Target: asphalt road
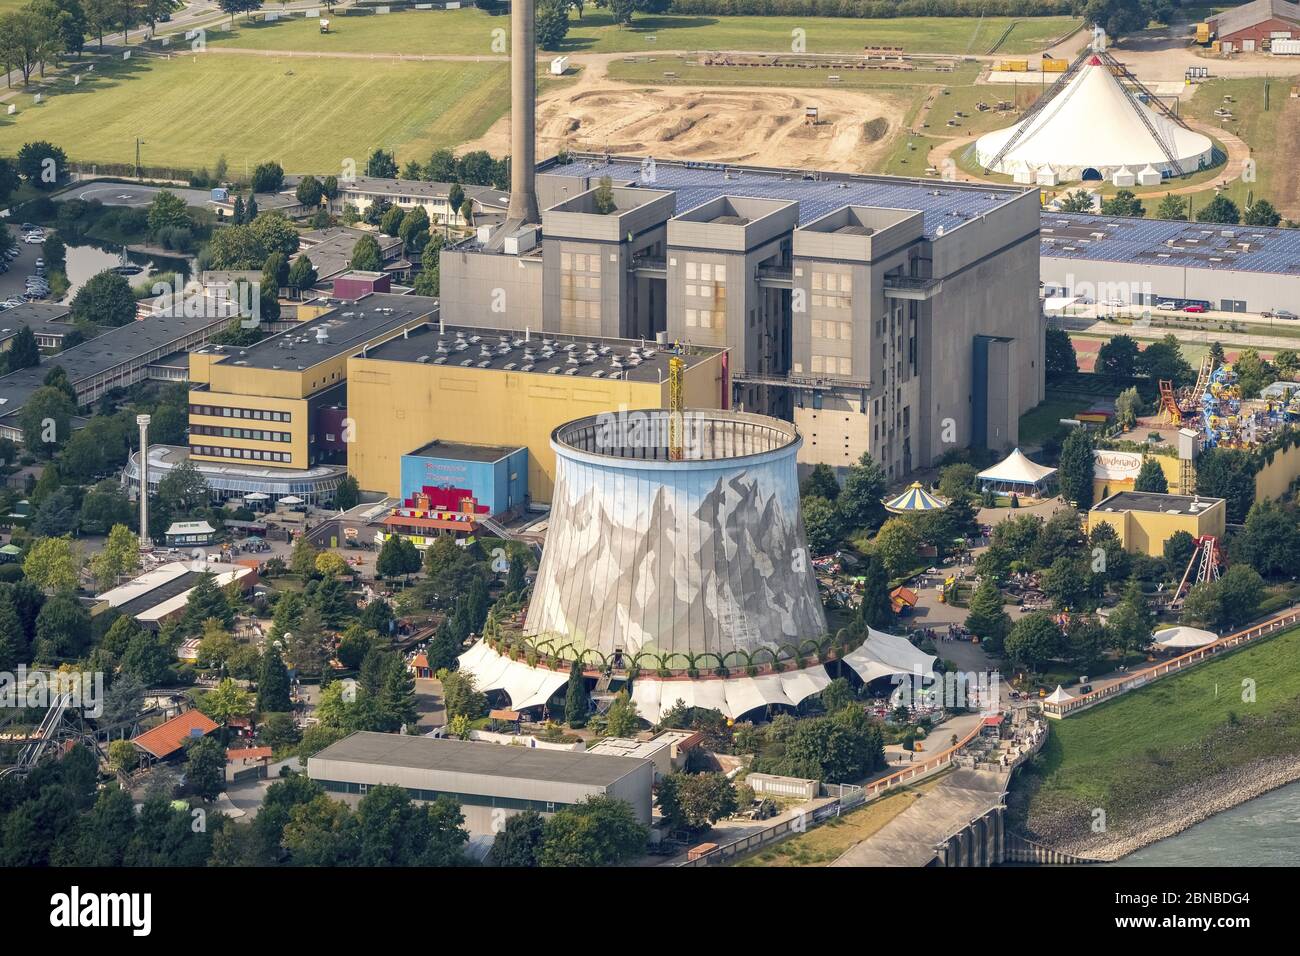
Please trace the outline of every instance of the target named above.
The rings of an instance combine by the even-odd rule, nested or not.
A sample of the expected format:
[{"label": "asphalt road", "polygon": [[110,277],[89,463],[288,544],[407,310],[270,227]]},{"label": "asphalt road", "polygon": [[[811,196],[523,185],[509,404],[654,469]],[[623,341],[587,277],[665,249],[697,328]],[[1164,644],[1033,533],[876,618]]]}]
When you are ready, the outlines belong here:
[{"label": "asphalt road", "polygon": [[0,276],[0,300],[16,295],[21,296],[25,291],[25,283],[26,277],[35,273],[35,260],[43,255],[42,246],[37,244],[28,244],[21,241],[21,234],[16,224],[4,226],[19,240],[18,247],[20,253],[19,257],[11,261],[9,271]]}]

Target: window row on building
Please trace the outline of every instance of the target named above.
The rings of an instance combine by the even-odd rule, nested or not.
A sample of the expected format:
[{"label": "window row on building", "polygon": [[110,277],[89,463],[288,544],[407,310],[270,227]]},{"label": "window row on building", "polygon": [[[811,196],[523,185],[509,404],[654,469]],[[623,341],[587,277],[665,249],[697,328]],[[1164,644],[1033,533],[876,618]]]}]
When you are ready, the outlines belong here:
[{"label": "window row on building", "polygon": [[685,264],[686,280],[698,280],[706,282],[716,282],[721,284],[726,282],[726,268],[725,264],[698,263],[692,260],[687,260]]},{"label": "window row on building", "polygon": [[208,436],[262,441],[287,443],[292,440],[292,434],[288,432],[197,424],[190,427],[191,434]]},{"label": "window row on building", "polygon": [[286,464],[291,463],[292,455],[288,452],[277,452],[252,449],[237,448],[191,444],[190,449],[191,455],[271,462]]},{"label": "window row on building", "polygon": [[217,417],[224,417],[237,418],[288,423],[292,421],[292,412],[219,406],[199,405],[193,403],[190,407],[190,414]]},{"label": "window row on building", "polygon": [[[551,814],[572,804],[477,794],[438,791],[415,788],[404,788],[411,799],[431,802],[443,796],[449,797],[460,805],[483,806],[487,807],[522,810],[530,809]],[[345,782],[326,780],[317,780],[327,792],[365,795],[373,785],[362,783]]]}]

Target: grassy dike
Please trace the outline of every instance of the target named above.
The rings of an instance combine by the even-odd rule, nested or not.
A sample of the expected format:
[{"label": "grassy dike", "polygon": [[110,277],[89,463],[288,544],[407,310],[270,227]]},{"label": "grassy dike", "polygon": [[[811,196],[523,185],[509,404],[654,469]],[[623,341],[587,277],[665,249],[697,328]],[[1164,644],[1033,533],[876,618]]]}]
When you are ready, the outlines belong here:
[{"label": "grassy dike", "polygon": [[[1032,837],[1056,848],[1103,859],[1114,859],[1156,839],[1172,835],[1209,815],[1300,777],[1300,629],[1292,629],[1064,720],[1051,722],[1051,735],[1039,757],[1016,775],[1009,804],[1015,825]],[[1105,831],[1093,832],[1098,808],[1105,812]]]}]

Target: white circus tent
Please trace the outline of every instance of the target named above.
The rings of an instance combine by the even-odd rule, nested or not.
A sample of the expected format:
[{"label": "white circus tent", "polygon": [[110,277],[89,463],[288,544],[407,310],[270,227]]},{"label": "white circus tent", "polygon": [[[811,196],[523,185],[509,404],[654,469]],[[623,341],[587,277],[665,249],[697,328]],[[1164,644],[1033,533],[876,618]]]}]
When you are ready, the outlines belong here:
[{"label": "white circus tent", "polygon": [[1155,632],[1153,636],[1153,642],[1162,649],[1192,649],[1205,646],[1218,640],[1218,635],[1209,631],[1183,626],[1174,626]]},{"label": "white circus tent", "polygon": [[[1045,167],[1064,181],[1103,180],[1122,170],[1150,170],[1165,176],[1193,172],[1213,162],[1212,140],[1135,98],[1112,72],[1111,64],[1095,54],[1057,81],[1061,86],[1045,93],[1044,105],[1013,126],[985,134],[976,143],[977,162],[987,170],[1023,178],[1032,169],[1036,178]],[[1141,173],[1136,179],[1144,185]]]},{"label": "white circus tent", "polygon": [[1022,453],[1018,446],[1002,461],[978,473],[977,478],[983,489],[1025,493],[1029,491],[1042,491],[1056,473],[1057,469],[1035,463]]}]

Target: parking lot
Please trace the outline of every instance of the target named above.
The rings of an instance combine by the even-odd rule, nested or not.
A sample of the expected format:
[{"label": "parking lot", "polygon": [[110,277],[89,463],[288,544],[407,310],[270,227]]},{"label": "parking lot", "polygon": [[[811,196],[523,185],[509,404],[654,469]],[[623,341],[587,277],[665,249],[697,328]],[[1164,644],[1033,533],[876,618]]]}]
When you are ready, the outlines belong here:
[{"label": "parking lot", "polygon": [[22,241],[22,236],[17,224],[10,224],[6,226],[18,242],[19,257],[9,262],[9,271],[0,275],[0,301],[15,295],[21,297],[26,290],[25,283],[26,277],[35,274],[35,260],[43,256],[41,244],[28,244]]}]

